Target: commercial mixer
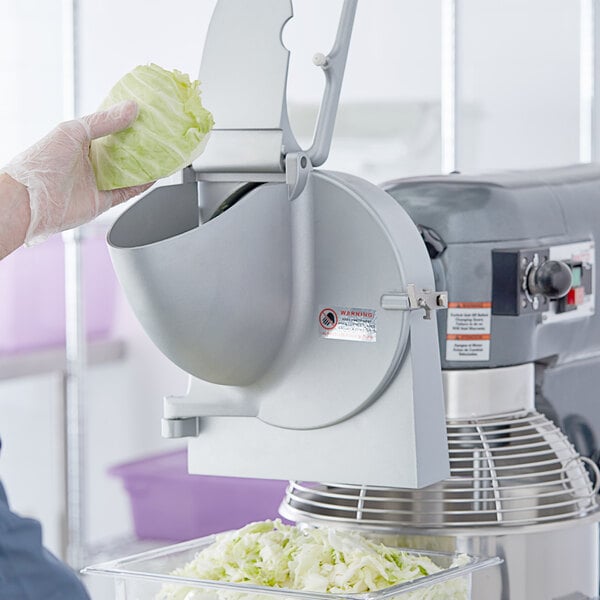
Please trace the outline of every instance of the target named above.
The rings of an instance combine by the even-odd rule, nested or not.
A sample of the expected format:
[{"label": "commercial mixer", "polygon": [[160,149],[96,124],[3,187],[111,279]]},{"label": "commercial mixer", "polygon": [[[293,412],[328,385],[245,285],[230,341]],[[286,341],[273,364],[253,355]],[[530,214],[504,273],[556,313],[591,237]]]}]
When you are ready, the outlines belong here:
[{"label": "commercial mixer", "polygon": [[116,271],[138,318],[160,350],[191,375],[188,395],[165,399],[163,433],[171,437],[189,436],[189,470],[196,473],[293,479],[281,513],[298,521],[336,524],[391,535],[410,546],[447,548],[504,557],[504,565],[478,578],[473,598],[509,599],[591,598],[598,589],[597,467],[588,466],[554,424],[535,410],[536,389],[552,399],[553,390],[584,375],[595,385],[600,344],[600,324],[596,316],[595,240],[600,228],[600,169],[590,167],[474,178],[457,175],[392,182],[382,189],[356,177],[313,169],[327,158],[356,1],[346,0],[333,52],[314,60],[325,72],[327,85],[313,145],[303,152],[293,137],[286,114],[287,53],[280,40],[281,29],[292,14],[288,0],[220,0],[211,21],[200,72],[206,105],[214,112],[217,127],[204,155],[185,171],[183,184],[157,188],[119,217],[108,237]]},{"label": "commercial mixer", "polygon": [[[473,597],[507,599],[590,598],[598,593],[598,467],[589,459],[581,457],[558,427],[535,408],[569,401],[559,397],[570,388],[593,398],[600,383],[600,320],[596,314],[595,240],[600,233],[600,168],[588,164],[565,168],[474,177],[458,175],[400,180],[383,186],[418,223],[431,256],[437,285],[449,290],[449,312],[437,320],[444,378],[451,478],[422,490],[411,490],[292,482],[281,510],[286,517],[317,523],[334,523],[392,532],[404,542],[419,547],[454,549],[501,556],[506,562],[494,572],[475,574]],[[596,481],[593,488],[587,470]]]}]

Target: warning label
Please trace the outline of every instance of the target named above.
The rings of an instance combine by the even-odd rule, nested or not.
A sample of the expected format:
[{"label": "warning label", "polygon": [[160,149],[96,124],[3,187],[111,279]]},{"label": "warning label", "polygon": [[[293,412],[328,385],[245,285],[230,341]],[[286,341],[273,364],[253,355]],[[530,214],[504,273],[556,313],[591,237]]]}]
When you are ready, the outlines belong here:
[{"label": "warning label", "polygon": [[457,361],[488,361],[490,356],[491,326],[491,302],[457,302],[449,304],[447,315],[446,360]]},{"label": "warning label", "polygon": [[333,306],[320,308],[318,320],[321,337],[332,339],[367,342],[376,342],[376,311],[372,309]]}]

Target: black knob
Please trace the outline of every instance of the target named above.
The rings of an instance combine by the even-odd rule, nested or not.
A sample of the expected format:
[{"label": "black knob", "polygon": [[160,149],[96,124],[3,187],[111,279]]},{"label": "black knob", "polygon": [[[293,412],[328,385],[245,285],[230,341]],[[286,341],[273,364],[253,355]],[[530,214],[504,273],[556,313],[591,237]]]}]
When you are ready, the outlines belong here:
[{"label": "black knob", "polygon": [[529,274],[528,281],[528,287],[529,291],[532,295],[541,294],[550,299],[558,299],[564,297],[572,287],[572,275],[570,267],[562,261],[548,260],[536,268],[532,268]]}]

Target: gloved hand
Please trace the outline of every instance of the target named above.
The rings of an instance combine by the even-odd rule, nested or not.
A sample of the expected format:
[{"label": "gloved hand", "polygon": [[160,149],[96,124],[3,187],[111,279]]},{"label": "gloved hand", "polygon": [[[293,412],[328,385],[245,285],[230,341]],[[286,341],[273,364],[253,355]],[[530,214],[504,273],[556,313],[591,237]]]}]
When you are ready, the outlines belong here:
[{"label": "gloved hand", "polygon": [[16,157],[5,167],[0,170],[25,186],[29,193],[31,217],[24,242],[29,245],[42,241],[54,233],[71,228],[91,220],[106,210],[148,189],[151,184],[106,191],[98,191],[89,155],[91,140],[125,129],[134,121],[137,115],[138,107],[134,101],[125,101],[103,111],[62,123],[34,145]]}]

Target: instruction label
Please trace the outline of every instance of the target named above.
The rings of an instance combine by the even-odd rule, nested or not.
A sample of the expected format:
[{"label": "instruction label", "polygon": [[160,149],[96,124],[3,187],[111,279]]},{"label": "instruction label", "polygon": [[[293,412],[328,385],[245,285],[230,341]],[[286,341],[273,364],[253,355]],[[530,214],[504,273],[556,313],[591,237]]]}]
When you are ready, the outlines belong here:
[{"label": "instruction label", "polygon": [[446,361],[488,361],[490,354],[491,328],[491,302],[450,302],[447,314]]},{"label": "instruction label", "polygon": [[366,342],[376,342],[376,311],[372,309],[348,307],[330,306],[320,308],[318,317],[318,321],[321,337],[332,339]]}]

